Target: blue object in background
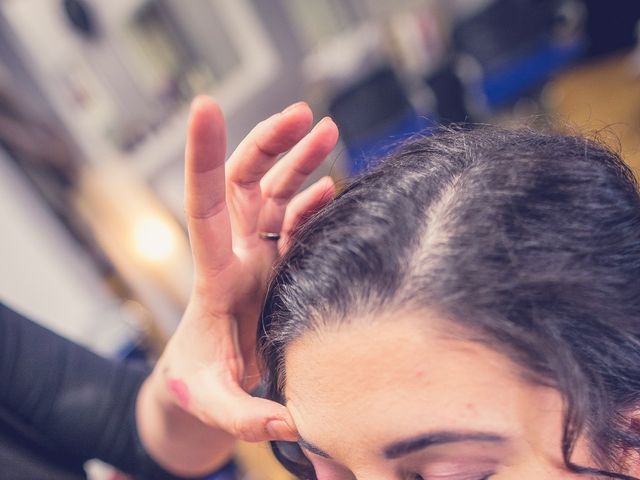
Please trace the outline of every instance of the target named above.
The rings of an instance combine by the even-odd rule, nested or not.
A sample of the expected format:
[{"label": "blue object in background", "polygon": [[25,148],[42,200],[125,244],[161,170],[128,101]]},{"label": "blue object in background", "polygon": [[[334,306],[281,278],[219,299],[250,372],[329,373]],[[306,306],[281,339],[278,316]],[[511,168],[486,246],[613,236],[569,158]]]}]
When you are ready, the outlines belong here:
[{"label": "blue object in background", "polygon": [[473,58],[482,69],[482,77],[476,80],[469,79],[467,98],[483,97],[488,113],[502,108],[533,91],[561,69],[565,68],[585,53],[586,45],[579,26],[581,22],[581,10],[573,0],[494,0],[485,8],[456,25],[452,34],[454,55]]},{"label": "blue object in background", "polygon": [[118,352],[117,351],[114,358],[127,361],[135,361],[148,362],[149,358],[149,353],[144,346],[144,342],[142,338],[137,338],[132,340],[121,346]]},{"label": "blue object in background", "polygon": [[431,123],[427,119],[417,114],[409,101],[401,83],[389,67],[382,67],[361,77],[338,94],[330,103],[330,113],[340,130],[342,139],[346,145],[349,154],[348,169],[349,175],[357,175],[373,164],[378,159],[391,151],[401,140],[421,131]]},{"label": "blue object in background", "polygon": [[579,40],[568,43],[558,43],[546,42],[529,51],[507,61],[501,65],[486,72],[479,86],[486,99],[490,109],[495,110],[515,100],[522,94],[540,85],[555,73],[566,67],[582,55],[585,51],[585,44]]},{"label": "blue object in background", "polygon": [[207,477],[206,476],[206,480],[237,480],[237,468],[235,463],[231,462],[217,472]]},{"label": "blue object in background", "polygon": [[404,140],[418,133],[428,133],[434,122],[427,117],[420,117],[412,110],[409,111],[401,118],[396,119],[393,123],[382,129],[351,143],[347,144],[347,149],[349,157],[348,167],[350,176],[355,176],[365,171],[376,164],[378,160],[389,154]]}]

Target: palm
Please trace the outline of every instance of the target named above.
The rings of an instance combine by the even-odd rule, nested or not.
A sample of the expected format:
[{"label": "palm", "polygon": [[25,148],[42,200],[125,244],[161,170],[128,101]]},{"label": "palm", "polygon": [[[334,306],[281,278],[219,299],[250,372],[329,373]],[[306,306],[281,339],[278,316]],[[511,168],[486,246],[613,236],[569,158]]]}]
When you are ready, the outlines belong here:
[{"label": "palm", "polygon": [[220,325],[216,330],[216,343],[221,343],[214,349],[209,343],[210,357],[209,367],[214,362],[220,368],[210,372],[211,375],[224,376],[230,375],[230,379],[247,391],[253,389],[260,380],[255,355],[255,334],[260,311],[260,303],[256,300],[263,298],[266,282],[266,274],[276,258],[274,250],[266,245],[256,245],[255,247],[235,254],[229,265],[214,277],[207,280],[205,290],[208,294],[202,293],[202,302],[210,305],[207,310],[214,311],[218,308],[218,301],[210,299],[214,292],[220,293],[222,297],[233,299],[228,314],[218,317],[225,319],[224,325]]},{"label": "palm", "polygon": [[[179,378],[187,384],[192,399],[184,407],[207,423],[219,426],[233,434],[251,440],[262,439],[260,429],[269,416],[283,416],[282,407],[246,394],[259,380],[255,356],[255,331],[267,283],[274,261],[286,247],[290,232],[304,213],[317,207],[331,197],[334,187],[330,179],[323,179],[296,196],[297,191],[305,180],[325,158],[337,141],[337,129],[331,120],[322,121],[309,133],[313,116],[306,105],[299,104],[258,124],[225,163],[226,133],[221,111],[212,100],[202,98],[195,100],[189,127],[186,155],[186,185],[185,208],[195,266],[195,281],[191,300],[181,323],[163,355],[170,370],[166,378]],[[280,233],[281,239],[277,241],[261,239],[260,232]],[[218,405],[216,412],[209,412],[209,405]],[[289,152],[279,162],[278,157],[285,152]]]}]

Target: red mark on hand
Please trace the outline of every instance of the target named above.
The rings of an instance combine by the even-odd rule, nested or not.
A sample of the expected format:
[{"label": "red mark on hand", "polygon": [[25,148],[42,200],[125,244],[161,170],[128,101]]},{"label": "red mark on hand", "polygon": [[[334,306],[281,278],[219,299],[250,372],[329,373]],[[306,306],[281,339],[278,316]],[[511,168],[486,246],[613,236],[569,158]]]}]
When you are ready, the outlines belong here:
[{"label": "red mark on hand", "polygon": [[178,401],[182,408],[187,408],[189,404],[190,400],[190,393],[188,388],[186,384],[182,380],[178,379],[170,379],[168,382],[168,387]]}]

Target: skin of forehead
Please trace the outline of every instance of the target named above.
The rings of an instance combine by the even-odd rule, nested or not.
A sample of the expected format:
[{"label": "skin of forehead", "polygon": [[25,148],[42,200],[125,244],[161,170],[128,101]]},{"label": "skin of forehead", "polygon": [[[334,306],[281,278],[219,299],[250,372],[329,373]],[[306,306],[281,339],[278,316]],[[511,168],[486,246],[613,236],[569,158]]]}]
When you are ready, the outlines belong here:
[{"label": "skin of forehead", "polygon": [[285,358],[287,403],[302,436],[346,463],[371,462],[386,444],[431,430],[463,429],[495,432],[511,438],[523,450],[558,467],[562,465],[560,454],[562,402],[558,392],[526,382],[508,358],[483,345],[469,341],[463,332],[438,318],[425,318],[426,313],[408,313],[374,321],[361,321],[309,333],[290,345]]}]

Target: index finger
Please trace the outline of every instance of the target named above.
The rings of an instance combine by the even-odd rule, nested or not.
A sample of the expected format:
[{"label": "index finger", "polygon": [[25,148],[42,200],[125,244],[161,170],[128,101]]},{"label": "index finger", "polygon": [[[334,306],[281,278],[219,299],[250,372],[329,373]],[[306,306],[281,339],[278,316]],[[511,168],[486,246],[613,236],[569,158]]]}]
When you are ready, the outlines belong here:
[{"label": "index finger", "polygon": [[231,231],[225,196],[225,175],[226,131],[222,112],[215,101],[207,97],[201,96],[193,100],[188,129],[185,156],[185,211],[191,246],[195,262],[196,271],[216,269],[227,262],[232,254],[231,241]]}]

